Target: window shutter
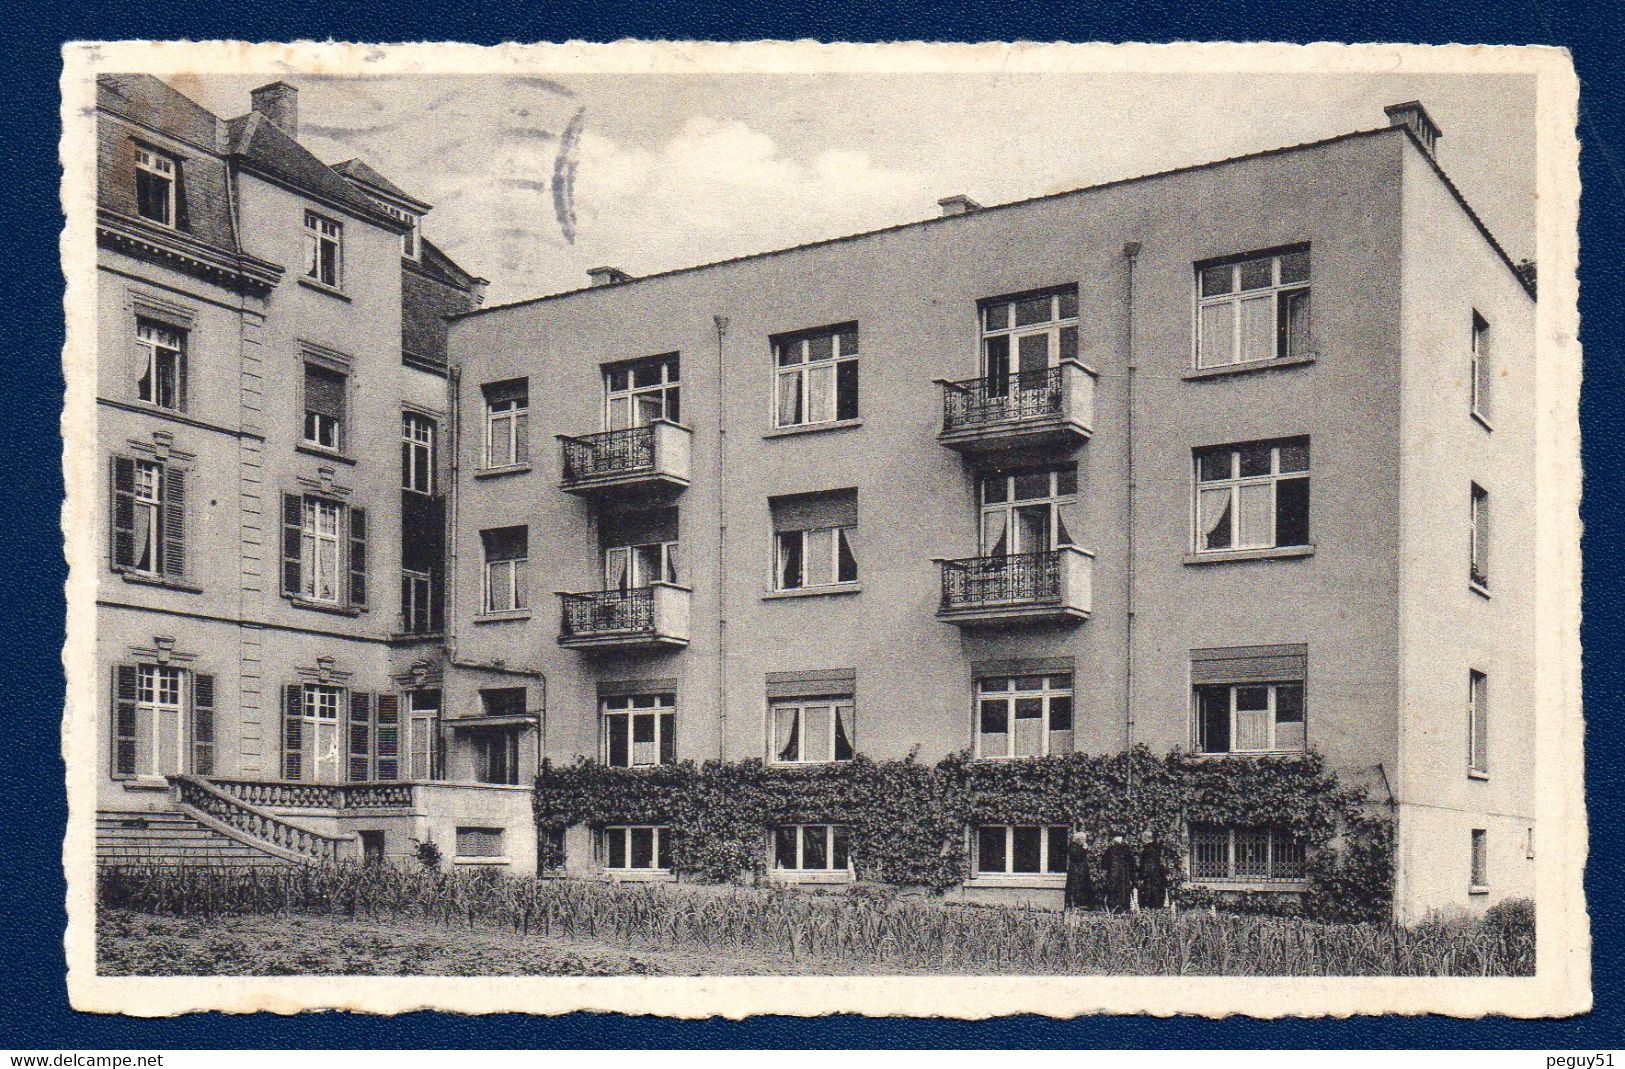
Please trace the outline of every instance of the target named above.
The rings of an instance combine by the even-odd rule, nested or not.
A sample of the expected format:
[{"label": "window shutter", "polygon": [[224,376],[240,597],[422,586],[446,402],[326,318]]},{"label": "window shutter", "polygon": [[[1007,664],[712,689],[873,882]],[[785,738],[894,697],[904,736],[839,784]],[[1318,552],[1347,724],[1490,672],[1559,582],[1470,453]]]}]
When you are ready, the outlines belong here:
[{"label": "window shutter", "polygon": [[287,684],[283,689],[284,728],[283,737],[283,779],[298,781],[302,779],[303,761],[303,725],[302,721],[303,703],[303,687],[298,684]]},{"label": "window shutter", "polygon": [[186,563],[185,546],[186,507],[185,502],[186,472],[166,466],[163,472],[163,573],[175,579],[184,576]]},{"label": "window shutter", "polygon": [[783,496],[770,499],[774,532],[780,533],[841,526],[856,526],[858,519],[857,492],[854,488],[824,492]]},{"label": "window shutter", "polygon": [[213,675],[199,673],[193,675],[192,714],[192,773],[201,776],[210,776],[214,775],[215,736],[214,732],[215,680]]},{"label": "window shutter", "polygon": [[135,465],[130,457],[114,456],[111,460],[112,529],[111,534],[111,560],[115,567],[130,567],[134,565],[135,550],[134,545]]},{"label": "window shutter", "polygon": [[349,779],[354,782],[363,782],[371,779],[371,695],[362,691],[351,691],[349,697]]},{"label": "window shutter", "polygon": [[113,776],[130,776],[136,773],[136,736],[138,687],[137,668],[133,665],[117,665],[113,671]]},{"label": "window shutter", "polygon": [[1306,679],[1307,649],[1306,644],[1281,644],[1283,645],[1235,647],[1191,651],[1191,680],[1193,684],[1210,684],[1302,681]]},{"label": "window shutter", "polygon": [[397,695],[390,693],[379,693],[377,697],[376,728],[376,779],[391,781],[399,779],[400,701]]},{"label": "window shutter", "polygon": [[363,508],[350,507],[349,514],[350,577],[349,602],[352,608],[366,609],[366,513]]},{"label": "window shutter", "polygon": [[283,493],[283,548],[282,591],[284,595],[298,596],[302,589],[301,559],[303,524],[303,499],[300,494]]}]

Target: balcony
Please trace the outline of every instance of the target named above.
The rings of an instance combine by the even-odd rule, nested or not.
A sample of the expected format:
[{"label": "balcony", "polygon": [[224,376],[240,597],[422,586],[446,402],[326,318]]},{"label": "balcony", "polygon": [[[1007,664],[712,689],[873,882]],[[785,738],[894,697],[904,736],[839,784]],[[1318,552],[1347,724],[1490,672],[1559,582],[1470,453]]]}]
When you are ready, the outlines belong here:
[{"label": "balcony", "polygon": [[938,561],[941,567],[941,596],[937,618],[963,626],[1004,625],[1023,622],[1073,624],[1087,618],[1092,610],[1092,553],[1075,546],[1063,546],[1047,552]]},{"label": "balcony", "polygon": [[1066,360],[1056,367],[953,382],[936,379],[943,387],[943,426],[938,438],[943,445],[969,455],[1013,449],[1042,450],[1072,449],[1091,437],[1096,373],[1077,361]]},{"label": "balcony", "polygon": [[689,639],[689,620],[690,588],[658,582],[646,587],[585,593],[561,593],[562,610],[559,645],[569,648],[655,649],[687,646]]},{"label": "balcony", "polygon": [[560,489],[571,493],[595,495],[618,491],[680,490],[688,485],[690,476],[691,432],[684,426],[658,419],[648,425],[576,437],[559,435],[563,452],[563,478]]}]

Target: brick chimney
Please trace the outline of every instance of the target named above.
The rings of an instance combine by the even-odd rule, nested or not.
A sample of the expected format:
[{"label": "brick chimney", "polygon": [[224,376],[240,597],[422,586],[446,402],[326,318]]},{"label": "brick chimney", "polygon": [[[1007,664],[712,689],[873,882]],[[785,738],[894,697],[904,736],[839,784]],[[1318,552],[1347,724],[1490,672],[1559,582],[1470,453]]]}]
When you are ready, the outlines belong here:
[{"label": "brick chimney", "polygon": [[262,115],[291,138],[298,139],[298,89],[281,81],[265,85],[251,91],[251,105],[253,111]]},{"label": "brick chimney", "polygon": [[588,269],[589,285],[594,288],[623,283],[631,280],[632,276],[618,268],[610,266],[602,266]]},{"label": "brick chimney", "polygon": [[1442,133],[1419,100],[1413,100],[1403,103],[1389,106],[1384,109],[1392,126],[1409,128],[1429,156],[1435,157],[1437,141],[1442,137]]},{"label": "brick chimney", "polygon": [[965,214],[982,209],[982,205],[962,193],[940,199],[937,203],[941,210],[942,217],[947,217]]}]

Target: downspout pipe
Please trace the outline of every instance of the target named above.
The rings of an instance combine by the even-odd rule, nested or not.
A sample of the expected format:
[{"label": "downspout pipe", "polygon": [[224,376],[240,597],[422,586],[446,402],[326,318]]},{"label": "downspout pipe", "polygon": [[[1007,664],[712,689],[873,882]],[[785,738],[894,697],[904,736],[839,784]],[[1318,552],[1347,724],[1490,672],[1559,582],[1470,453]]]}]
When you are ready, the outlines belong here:
[{"label": "downspout pipe", "polygon": [[[1136,480],[1134,426],[1137,366],[1134,313],[1134,272],[1141,245],[1137,240],[1124,243],[1122,252],[1126,270],[1126,313],[1125,317],[1126,397],[1125,433],[1126,475],[1125,648],[1124,719],[1125,727],[1125,751],[1132,749],[1136,742],[1135,691],[1136,553],[1137,492]],[[1134,790],[1133,765],[1131,761],[1128,766],[1128,790],[1131,798]]]},{"label": "downspout pipe", "polygon": [[717,547],[716,570],[717,598],[717,655],[715,675],[715,698],[718,722],[717,758],[720,762],[726,760],[728,716],[726,666],[727,646],[727,531],[726,490],[727,460],[725,340],[729,325],[729,318],[719,314],[712,316],[716,337],[716,367],[717,441],[714,491],[717,503]]}]

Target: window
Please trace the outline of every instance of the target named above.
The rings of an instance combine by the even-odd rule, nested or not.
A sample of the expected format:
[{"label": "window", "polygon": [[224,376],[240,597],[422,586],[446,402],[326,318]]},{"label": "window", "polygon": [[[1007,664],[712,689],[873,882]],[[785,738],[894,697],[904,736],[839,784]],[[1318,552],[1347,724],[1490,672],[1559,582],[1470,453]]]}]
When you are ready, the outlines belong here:
[{"label": "window", "polygon": [[773,731],[771,760],[776,763],[815,763],[852,760],[853,755],[853,728],[855,720],[853,699],[849,696],[773,701],[771,708]]},{"label": "window", "polygon": [[1470,833],[1470,893],[1482,893],[1487,891],[1489,885],[1487,867],[1487,833],[1485,829],[1472,829]]},{"label": "window", "polygon": [[480,692],[483,715],[491,717],[507,717],[524,715],[526,711],[526,689],[523,687],[484,688]]},{"label": "window", "polygon": [[456,856],[461,857],[504,857],[504,830],[500,828],[472,827],[456,827]]},{"label": "window", "polygon": [[981,303],[982,365],[990,396],[1006,396],[1014,383],[1017,390],[1041,388],[1044,384],[1040,376],[1063,360],[1076,360],[1078,352],[1078,298],[1076,285],[1045,292],[988,300]]},{"label": "window", "polygon": [[1491,359],[1489,323],[1475,310],[1472,315],[1471,334],[1470,399],[1471,413],[1487,424],[1490,414],[1490,394],[1493,370]]},{"label": "window", "polygon": [[185,572],[185,471],[158,462],[115,456],[112,460],[112,564],[115,569],[157,578],[181,579]]},{"label": "window", "polygon": [[775,384],[776,427],[792,427],[855,419],[858,415],[858,364],[859,336],[856,324],[842,326],[775,338],[772,343],[776,367]]},{"label": "window", "polygon": [[140,216],[167,227],[176,226],[177,208],[176,184],[177,176],[177,161],[172,157],[138,144],[135,148],[135,176],[137,211]]},{"label": "window", "polygon": [[311,211],[305,211],[304,219],[305,277],[332,288],[342,288],[342,224]]},{"label": "window", "polygon": [[528,463],[528,380],[523,378],[488,384],[483,387],[486,405],[485,467],[492,468]]},{"label": "window", "polygon": [[1490,517],[1488,491],[1474,483],[1471,487],[1470,511],[1471,515],[1470,546],[1470,583],[1477,587],[1487,589],[1489,585],[1488,564],[1490,534],[1489,529]]},{"label": "window", "polygon": [[1487,674],[1471,669],[1469,675],[1468,742],[1469,772],[1480,776],[1488,774],[1487,748],[1488,734]]},{"label": "window", "polygon": [[140,365],[143,369],[138,384],[139,400],[173,410],[183,410],[186,406],[186,366],[185,351],[187,332],[146,318],[137,318],[136,325]]},{"label": "window", "polygon": [[1192,824],[1190,830],[1189,874],[1193,881],[1241,881],[1246,882],[1299,881],[1306,878],[1306,854],[1303,841],[1282,828],[1265,826],[1231,826]]},{"label": "window", "polygon": [[1196,487],[1194,504],[1195,544],[1197,553],[1309,545],[1309,440],[1299,438],[1196,450],[1195,454]]},{"label": "window", "polygon": [[1197,368],[1213,368],[1277,359],[1294,359],[1310,356],[1310,254],[1307,246],[1275,254],[1257,255],[1237,260],[1197,266],[1198,295]]},{"label": "window", "polygon": [[306,363],[304,371],[304,420],[303,439],[306,444],[333,451],[341,450],[343,444],[342,432],[345,409],[346,377],[342,373],[323,366]]},{"label": "window", "polygon": [[404,412],[402,419],[402,487],[406,490],[431,496],[435,491],[435,472],[436,422],[430,417],[418,413]]},{"label": "window", "polygon": [[988,758],[1034,757],[1073,753],[1074,741],[1072,676],[1068,674],[986,677],[977,682],[977,757]]},{"label": "window", "polygon": [[1272,683],[1254,685],[1202,686],[1196,687],[1197,723],[1197,750],[1203,753],[1302,752],[1306,747],[1302,683]]},{"label": "window", "polygon": [[974,872],[977,876],[1000,875],[1034,875],[1045,874],[1064,875],[1066,871],[1068,828],[1061,826],[1020,826],[992,825],[975,828]]},{"label": "window", "polygon": [[857,493],[854,489],[773,498],[769,501],[775,535],[775,589],[790,590],[855,583],[858,578],[856,556]]},{"label": "window", "polygon": [[646,767],[675,763],[675,698],[671,693],[606,697],[601,700],[602,742],[602,760],[610,767]]},{"label": "window", "polygon": [[677,353],[605,366],[603,370],[605,393],[604,430],[610,431],[645,426],[656,419],[680,423],[680,358]]},{"label": "window", "polygon": [[1303,752],[1307,746],[1305,715],[1305,681],[1307,673],[1307,646],[1299,643],[1273,646],[1226,647],[1191,651],[1190,672],[1193,688],[1193,748],[1197,753],[1218,754],[1282,752]]},{"label": "window", "polygon": [[600,862],[608,869],[626,871],[669,871],[671,867],[670,851],[673,835],[669,828],[645,826],[610,826],[603,829],[599,837]]},{"label": "window", "polygon": [[786,825],[773,828],[773,866],[775,870],[806,872],[844,872],[848,870],[850,858],[848,830],[842,825]]},{"label": "window", "polygon": [[187,771],[202,775],[214,774],[214,677],[166,665],[119,665],[114,669],[113,774],[117,777],[145,776],[152,777]]},{"label": "window", "polygon": [[1000,472],[982,476],[979,489],[981,557],[999,557],[1051,551],[1062,545],[1073,544],[1066,520],[1077,498],[1076,465],[1065,466],[1017,472]]},{"label": "window", "polygon": [[[442,696],[440,689],[428,688],[408,692],[407,778],[413,781],[426,781],[441,779],[440,712]],[[380,696],[381,707],[385,696]]]},{"label": "window", "polygon": [[510,730],[488,730],[478,733],[476,740],[476,778],[478,782],[490,784],[515,785],[519,784],[519,732]]},{"label": "window", "polygon": [[501,612],[523,609],[527,605],[526,572],[528,545],[528,529],[525,525],[480,531],[485,554],[484,612]]}]

